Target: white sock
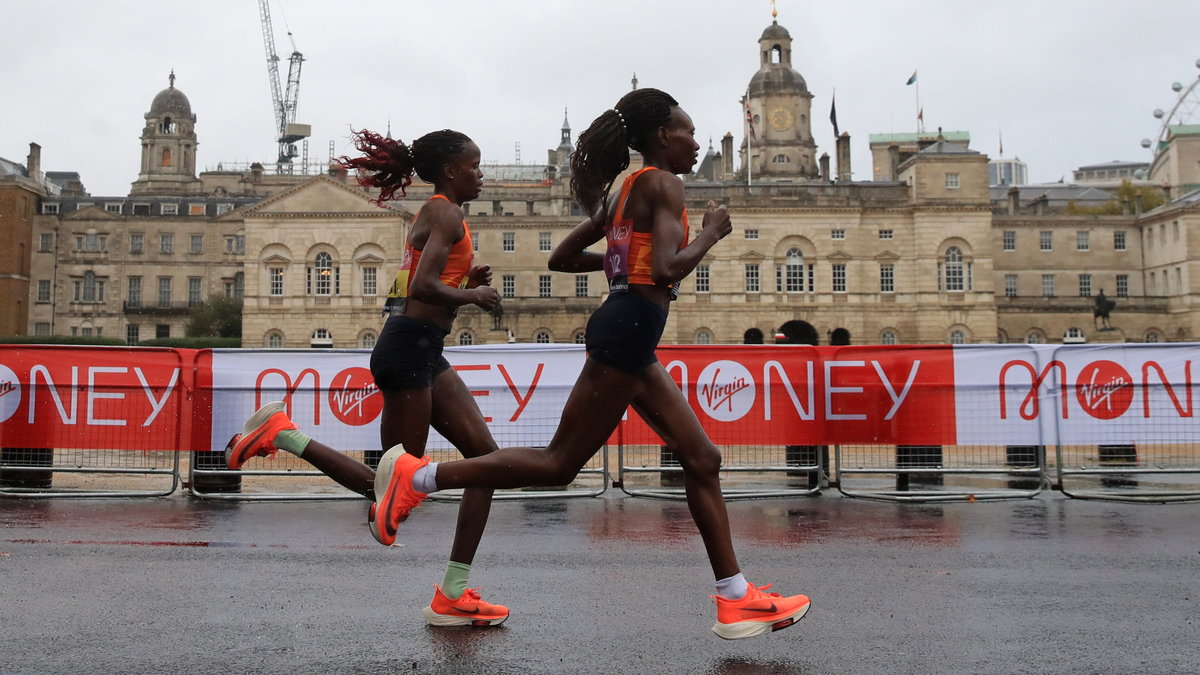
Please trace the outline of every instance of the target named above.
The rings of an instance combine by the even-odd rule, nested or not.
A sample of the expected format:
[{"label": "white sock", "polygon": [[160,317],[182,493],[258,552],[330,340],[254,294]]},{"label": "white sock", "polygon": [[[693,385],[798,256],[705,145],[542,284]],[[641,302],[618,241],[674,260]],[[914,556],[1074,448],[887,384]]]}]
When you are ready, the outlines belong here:
[{"label": "white sock", "polygon": [[739,574],[716,581],[715,586],[718,595],[723,598],[730,600],[738,600],[745,596],[748,589],[748,582],[740,571]]},{"label": "white sock", "polygon": [[431,462],[416,470],[413,475],[412,484],[413,489],[419,492],[429,494],[437,491],[436,480],[436,475],[438,464],[437,462]]}]

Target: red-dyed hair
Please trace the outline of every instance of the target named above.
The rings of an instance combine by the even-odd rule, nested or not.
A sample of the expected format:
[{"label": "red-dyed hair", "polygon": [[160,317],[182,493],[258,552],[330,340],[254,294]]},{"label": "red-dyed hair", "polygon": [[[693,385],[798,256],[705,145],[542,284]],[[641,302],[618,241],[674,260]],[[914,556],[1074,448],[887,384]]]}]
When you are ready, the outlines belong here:
[{"label": "red-dyed hair", "polygon": [[356,170],[358,184],[367,187],[376,187],[380,189],[379,197],[371,201],[377,204],[395,199],[397,191],[403,198],[414,173],[422,179],[436,186],[440,181],[439,167],[462,152],[470,138],[460,132],[447,129],[430,133],[417,139],[409,146],[400,141],[364,129],[352,132],[353,145],[362,155],[358,157],[342,156],[337,160],[343,168]]}]

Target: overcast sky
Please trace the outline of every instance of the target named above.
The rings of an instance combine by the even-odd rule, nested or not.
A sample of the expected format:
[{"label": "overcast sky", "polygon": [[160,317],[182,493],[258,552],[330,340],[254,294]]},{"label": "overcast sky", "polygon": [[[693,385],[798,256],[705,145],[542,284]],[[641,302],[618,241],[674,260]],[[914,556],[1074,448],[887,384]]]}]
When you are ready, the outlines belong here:
[{"label": "overcast sky", "polygon": [[[310,159],[347,152],[349,127],[390,128],[403,141],[441,127],[460,129],[478,141],[485,161],[513,163],[518,142],[523,164],[544,163],[547,149],[557,146],[565,107],[575,136],[630,88],[630,77],[673,94],[694,119],[703,146],[731,131],[740,143],[744,134],[738,101],[758,66],[757,38],[771,21],[770,0],[371,0],[270,0],[283,79],[287,79],[288,28],[305,59],[296,121],[311,124]],[[916,87],[904,83],[917,70],[926,129],[967,130],[973,147],[995,158],[1002,133],[1004,154],[1028,162],[1032,181],[1057,181],[1078,166],[1115,160],[1149,160],[1140,139],[1157,137],[1160,123],[1150,111],[1175,105],[1171,82],[1193,83],[1200,54],[1198,0],[1013,0],[977,3],[958,0],[778,0],[778,21],[793,35],[793,63],[814,95],[813,130],[821,152],[834,153],[828,112],[835,88],[839,127],[852,135],[855,180],[871,179],[868,134],[916,131]],[[78,171],[93,196],[125,195],[138,173],[143,116],[173,69],[197,116],[199,170],[230,162],[272,161],[276,153],[273,112],[257,1],[251,0],[56,0],[52,2],[1,0],[0,156],[23,163],[31,140],[43,146],[43,171]]]}]

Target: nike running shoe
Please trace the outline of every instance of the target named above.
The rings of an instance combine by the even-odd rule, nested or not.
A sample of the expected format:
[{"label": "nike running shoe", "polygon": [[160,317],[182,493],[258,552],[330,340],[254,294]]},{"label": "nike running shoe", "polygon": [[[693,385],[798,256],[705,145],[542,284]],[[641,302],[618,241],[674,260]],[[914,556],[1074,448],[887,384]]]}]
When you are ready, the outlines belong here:
[{"label": "nike running shoe", "polygon": [[255,456],[273,456],[278,450],[271,444],[277,433],[285,429],[293,429],[297,428],[284,411],[285,404],[279,400],[265,405],[252,414],[245,424],[242,433],[226,447],[225,458],[227,467],[232,470],[240,469],[246,461]]},{"label": "nike running shoe", "polygon": [[430,463],[429,457],[418,458],[405,452],[402,445],[396,445],[381,457],[375,474],[374,489],[376,500],[370,507],[368,513],[368,526],[375,539],[386,546],[395,544],[398,524],[406,520],[410,511],[421,503],[428,495],[417,491],[412,486],[413,476],[417,469]]},{"label": "nike running shoe", "polygon": [[721,638],[732,640],[756,636],[771,630],[778,630],[788,627],[801,619],[809,609],[810,599],[803,595],[784,597],[778,593],[764,593],[770,584],[757,588],[751,583],[744,597],[737,600],[729,600],[716,595],[712,596],[717,606],[717,620],[712,629]]},{"label": "nike running shoe", "polygon": [[474,626],[478,627],[497,626],[503,623],[509,616],[509,608],[499,605],[491,604],[481,600],[481,596],[477,589],[467,589],[458,599],[452,600],[446,597],[439,586],[435,585],[435,593],[430,605],[423,610],[427,623],[434,626]]}]

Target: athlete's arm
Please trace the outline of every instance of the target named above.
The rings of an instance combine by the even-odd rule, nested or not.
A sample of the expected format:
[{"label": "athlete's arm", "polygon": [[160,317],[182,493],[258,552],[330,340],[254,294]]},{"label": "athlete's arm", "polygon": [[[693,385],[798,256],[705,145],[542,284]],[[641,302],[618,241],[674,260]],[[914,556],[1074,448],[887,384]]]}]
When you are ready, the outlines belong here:
[{"label": "athlete's arm", "polygon": [[423,303],[454,308],[473,303],[490,311],[498,302],[498,295],[493,287],[483,286],[467,289],[454,288],[442,283],[439,277],[447,264],[452,246],[466,235],[462,223],[462,212],[460,208],[442,200],[434,200],[424,207],[422,215],[431,219],[429,231],[410,288],[410,297]]},{"label": "athlete's arm", "polygon": [[576,273],[599,271],[603,269],[604,254],[585,250],[590,246],[605,238],[604,229],[607,209],[599,209],[596,214],[577,225],[555,248],[548,261],[548,268],[553,271]]},{"label": "athlete's arm", "polygon": [[678,282],[690,274],[714,245],[733,230],[725,208],[710,201],[704,216],[702,229],[697,236],[681,249],[679,247],[685,237],[684,226],[681,216],[685,207],[683,182],[677,177],[658,170],[649,174],[647,201],[651,205],[653,242],[652,277],[656,285],[666,285]]}]

